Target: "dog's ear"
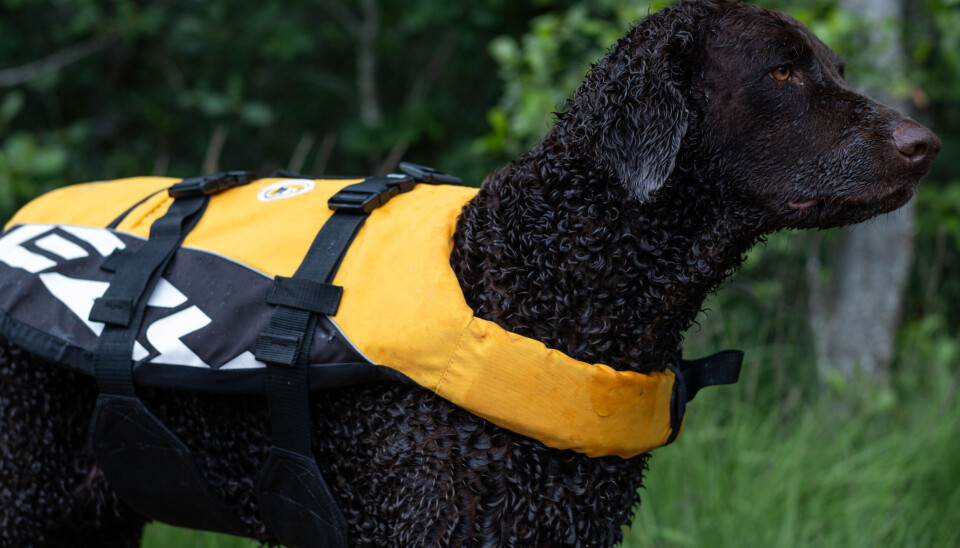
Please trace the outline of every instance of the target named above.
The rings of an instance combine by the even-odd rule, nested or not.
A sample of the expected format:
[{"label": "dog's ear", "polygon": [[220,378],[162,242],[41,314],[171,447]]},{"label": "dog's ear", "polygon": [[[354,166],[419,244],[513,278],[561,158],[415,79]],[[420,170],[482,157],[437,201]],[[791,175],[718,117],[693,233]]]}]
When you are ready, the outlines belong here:
[{"label": "dog's ear", "polygon": [[558,117],[558,121],[577,148],[594,154],[601,165],[620,180],[637,199],[646,200],[664,184],[674,169],[677,155],[687,131],[690,118],[687,102],[682,91],[690,86],[694,66],[698,64],[693,53],[697,15],[683,9],[692,3],[682,3],[678,6],[648,16],[621,38],[600,61],[591,67],[590,73],[569,104],[569,109]]}]

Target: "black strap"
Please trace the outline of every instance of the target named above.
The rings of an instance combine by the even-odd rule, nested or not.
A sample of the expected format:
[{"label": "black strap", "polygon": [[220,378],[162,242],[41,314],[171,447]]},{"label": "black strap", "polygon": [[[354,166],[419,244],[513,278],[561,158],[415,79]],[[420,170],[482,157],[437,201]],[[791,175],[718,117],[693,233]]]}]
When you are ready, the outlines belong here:
[{"label": "black strap", "polygon": [[446,184],[461,185],[463,179],[437,170],[431,167],[407,162],[400,162],[398,168],[403,172],[417,180],[419,182],[437,184]]},{"label": "black strap", "polygon": [[671,416],[671,433],[664,445],[670,444],[678,437],[685,413],[687,403],[692,400],[700,389],[709,386],[732,384],[737,382],[741,368],[744,352],[737,350],[725,350],[705,357],[693,360],[683,360],[679,356],[674,356],[671,364],[666,367],[675,374],[675,380],[670,402]]},{"label": "black strap", "polygon": [[147,298],[182,240],[199,219],[208,201],[206,196],[174,200],[166,214],[151,225],[150,238],[133,254],[125,255],[137,259],[116,261],[117,271],[103,296],[95,301],[89,320],[106,323],[94,351],[94,367],[100,393],[134,396],[131,357],[135,340],[146,306]]},{"label": "black strap", "polygon": [[196,196],[187,198],[175,199],[165,215],[151,225],[149,240],[136,253],[136,261],[128,260],[119,265],[112,282],[102,297],[95,300],[89,316],[89,320],[126,328],[132,325],[136,310],[145,295],[149,282],[154,279],[168,262],[184,237],[199,219],[208,201],[207,196]]},{"label": "black strap", "polygon": [[91,423],[89,445],[105,474],[126,502],[148,517],[184,526],[204,528],[234,534],[244,534],[246,527],[213,491],[186,446],[145,408],[134,392],[132,353],[149,297],[184,238],[200,219],[213,192],[242,183],[235,171],[225,175],[226,182],[217,182],[213,176],[185,180],[167,190],[175,198],[164,216],[152,223],[148,240],[135,251],[122,251],[111,255],[101,267],[116,273],[103,296],[95,302],[89,318],[106,324],[94,350],[93,365],[100,393]]},{"label": "black strap", "polygon": [[309,455],[308,359],[319,308],[326,314],[335,314],[342,288],[330,284],[343,257],[353,238],[368,215],[345,212],[337,212],[328,219],[316,236],[307,254],[292,278],[277,278],[271,290],[272,302],[277,304],[268,327],[259,337],[255,355],[257,359],[269,364],[265,375],[265,385],[271,417],[274,445],[305,455]]},{"label": "black strap", "polygon": [[319,314],[335,315],[343,289],[332,284],[340,264],[353,239],[371,212],[394,196],[413,188],[418,180],[402,175],[371,177],[342,189],[328,200],[328,206],[335,211],[320,229],[302,262],[292,277],[276,277],[267,300],[276,306],[267,329],[259,336],[255,356],[268,365],[264,379],[272,432],[273,446],[257,481],[257,497],[264,520],[281,543],[292,546],[316,545],[318,539],[324,539],[328,546],[346,547],[347,543],[347,524],[317,466],[310,447],[309,376],[309,354]]},{"label": "black strap", "polygon": [[692,401],[701,388],[712,386],[733,384],[738,381],[744,355],[741,350],[726,350],[695,360],[681,360],[681,368],[686,388],[686,402]]},{"label": "black strap", "polygon": [[[276,277],[267,300],[276,306],[267,329],[260,335],[255,353],[257,359],[269,364],[265,375],[265,386],[271,417],[274,445],[307,456],[310,452],[308,358],[318,314],[332,315],[336,312],[343,289],[332,284],[341,261],[354,237],[371,211],[398,194],[412,189],[418,181],[411,176],[389,175],[370,177],[361,182],[346,186],[329,199],[328,206],[335,211],[320,229],[299,267],[291,278]],[[429,170],[433,181],[440,182],[442,173],[418,165],[423,170]]]},{"label": "black strap", "polygon": [[334,315],[337,311],[342,292],[342,288],[333,284],[300,278],[289,278],[276,276],[266,298],[267,303],[277,305],[283,305],[326,315]]}]

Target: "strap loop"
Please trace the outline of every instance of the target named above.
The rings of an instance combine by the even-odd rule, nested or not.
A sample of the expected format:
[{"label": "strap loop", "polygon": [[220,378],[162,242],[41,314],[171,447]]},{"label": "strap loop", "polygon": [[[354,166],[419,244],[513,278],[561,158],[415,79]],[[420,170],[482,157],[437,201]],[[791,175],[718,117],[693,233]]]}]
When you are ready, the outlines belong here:
[{"label": "strap loop", "polygon": [[269,364],[293,367],[296,363],[300,348],[303,342],[304,334],[293,330],[268,329],[259,335],[255,352],[256,359]]},{"label": "strap loop", "polygon": [[129,326],[132,320],[134,313],[134,301],[129,297],[110,297],[104,296],[95,300],[89,316],[89,320],[125,328]]},{"label": "strap loop", "polygon": [[265,301],[270,304],[281,305],[325,315],[335,315],[343,292],[342,287],[327,283],[314,280],[276,276]]}]

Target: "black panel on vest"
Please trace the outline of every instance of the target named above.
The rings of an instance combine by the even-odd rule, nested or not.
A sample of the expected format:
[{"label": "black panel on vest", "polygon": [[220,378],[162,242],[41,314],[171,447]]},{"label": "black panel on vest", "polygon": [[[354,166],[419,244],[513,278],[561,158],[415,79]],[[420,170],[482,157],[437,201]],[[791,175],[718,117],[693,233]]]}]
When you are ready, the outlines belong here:
[{"label": "black panel on vest", "polygon": [[[265,366],[252,364],[258,334],[267,329],[273,308],[266,301],[273,279],[252,269],[215,254],[191,248],[180,248],[173,256],[159,282],[183,299],[179,304],[157,303],[147,305],[135,340],[144,353],[134,366],[134,380],[139,385],[228,393],[262,393]],[[114,275],[100,267],[105,258],[92,243],[57,225],[27,225],[14,227],[0,238],[20,240],[18,253],[49,261],[49,265],[35,273],[0,261],[0,312],[5,320],[0,325],[0,332],[19,344],[30,344],[30,352],[88,375],[93,375],[92,356],[99,339],[96,326],[84,321],[96,293],[90,295],[86,305],[76,299],[92,286],[107,286]],[[310,348],[309,365],[317,373],[310,376],[311,390],[389,379],[409,381],[403,374],[370,363],[327,317],[321,317]],[[125,233],[100,229],[88,229],[122,248],[108,255],[108,261],[120,265],[145,245],[145,240]],[[206,319],[206,324],[193,329],[187,328],[158,339],[155,328],[152,342],[146,332],[162,324],[183,324],[177,319],[192,314]],[[35,242],[54,236],[83,250],[85,255],[67,259],[46,251]],[[165,358],[172,348],[154,344],[182,343],[203,362],[193,367]],[[236,367],[241,354],[250,357],[245,367]],[[52,281],[64,283],[59,289]]]},{"label": "black panel on vest", "polygon": [[137,512],[150,518],[182,527],[204,529],[236,535],[246,535],[246,527],[211,489],[186,446],[171,432],[135,397],[99,394],[89,432],[90,446],[98,464],[118,494]]}]

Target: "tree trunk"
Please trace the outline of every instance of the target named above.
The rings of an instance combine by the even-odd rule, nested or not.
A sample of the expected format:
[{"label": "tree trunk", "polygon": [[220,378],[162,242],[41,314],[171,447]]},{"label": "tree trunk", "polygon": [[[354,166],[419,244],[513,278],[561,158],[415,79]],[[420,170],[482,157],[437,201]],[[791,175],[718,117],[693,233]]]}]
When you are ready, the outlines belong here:
[{"label": "tree trunk", "polygon": [[[836,370],[846,379],[851,380],[859,367],[865,377],[881,383],[887,381],[894,352],[894,342],[901,312],[909,267],[912,261],[915,220],[915,206],[912,200],[900,210],[884,215],[868,223],[844,229],[838,258],[834,267],[833,307],[823,302],[812,303],[814,333],[817,338],[817,352],[822,376]],[[884,75],[887,81],[902,79],[905,72],[905,58],[900,32],[901,0],[840,0],[841,7],[866,22],[865,42],[860,46],[861,58],[852,60],[867,72]],[[893,99],[884,89],[861,87],[859,91],[875,98],[892,107],[907,113],[909,106],[905,101]],[[823,292],[814,287],[811,298],[819,299]]]}]

